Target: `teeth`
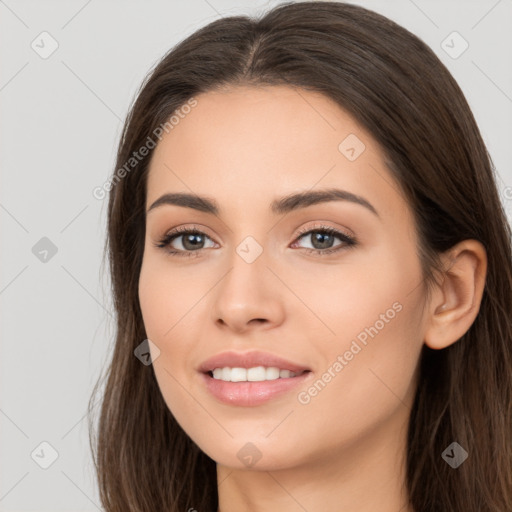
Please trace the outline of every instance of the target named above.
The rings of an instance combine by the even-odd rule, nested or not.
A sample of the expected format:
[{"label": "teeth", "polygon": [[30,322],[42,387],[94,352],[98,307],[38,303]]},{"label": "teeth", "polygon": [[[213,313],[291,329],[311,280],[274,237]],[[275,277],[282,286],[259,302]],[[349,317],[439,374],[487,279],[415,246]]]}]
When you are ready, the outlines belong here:
[{"label": "teeth", "polygon": [[231,382],[239,382],[250,381],[254,382],[270,380],[275,380],[279,378],[287,378],[294,377],[298,374],[288,370],[275,367],[267,367],[259,366],[246,369],[238,367],[230,368],[231,367],[215,368],[213,371],[213,378],[220,380]]}]

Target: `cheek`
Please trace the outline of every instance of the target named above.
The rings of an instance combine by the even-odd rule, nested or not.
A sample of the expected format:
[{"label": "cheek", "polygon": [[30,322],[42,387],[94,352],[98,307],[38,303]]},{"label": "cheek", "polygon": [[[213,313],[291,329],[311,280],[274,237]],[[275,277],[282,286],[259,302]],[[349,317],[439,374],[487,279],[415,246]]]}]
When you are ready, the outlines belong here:
[{"label": "cheek", "polygon": [[364,436],[372,428],[387,421],[396,414],[410,414],[416,386],[416,372],[422,345],[418,324],[414,327],[418,314],[413,301],[400,302],[401,308],[392,309],[394,317],[383,309],[386,320],[369,318],[363,328],[354,328],[355,336],[340,339],[331,350],[329,361],[311,388],[305,389],[300,401],[309,417],[320,417],[328,412],[329,422],[322,435],[347,439]]},{"label": "cheek", "polygon": [[191,370],[185,363],[189,360],[187,355],[190,349],[189,339],[196,335],[190,327],[197,324],[194,320],[194,316],[198,314],[195,308],[191,307],[197,302],[198,289],[191,285],[191,280],[187,273],[182,271],[172,271],[172,267],[166,263],[164,258],[145,256],[142,265],[139,281],[139,299],[146,335],[159,348],[159,356],[152,361],[155,376],[163,398],[169,409],[177,418],[181,417],[192,404],[187,402],[187,394],[182,391],[186,378],[186,372]]},{"label": "cheek", "polygon": [[307,389],[302,401],[310,411],[320,414],[327,409],[336,420],[334,424],[343,426],[353,433],[356,426],[372,425],[393,413],[398,408],[409,407],[415,388],[415,374],[422,345],[422,285],[421,269],[412,249],[410,254],[405,250],[401,253],[383,250],[373,264],[354,265],[346,272],[333,273],[323,299],[316,294],[317,306],[323,304],[323,318],[335,333],[330,344],[325,342],[326,359],[313,389]]},{"label": "cheek", "polygon": [[[422,344],[415,321],[418,317],[414,302],[410,299],[402,302],[389,309],[386,301],[380,306],[372,304],[372,308],[384,314],[387,322],[368,312],[362,328],[358,325],[350,324],[355,336],[339,336],[331,345],[327,345],[325,363],[318,371],[316,378],[309,387],[305,387],[296,398],[294,420],[301,425],[302,435],[318,440],[313,449],[329,451],[335,446],[364,443],[376,429],[386,430],[385,425],[399,425],[401,421],[405,422],[411,410],[416,388],[416,371]],[[289,432],[283,431],[279,441],[286,444]],[[345,325],[352,321],[344,316]],[[340,332],[344,327],[339,323]]]},{"label": "cheek", "polygon": [[139,280],[139,299],[146,335],[160,350],[159,356],[154,363],[155,372],[165,398],[177,395],[175,387],[179,387],[178,382],[171,378],[169,373],[182,382],[189,377],[192,367],[190,360],[190,353],[195,341],[201,338],[201,334],[209,311],[205,297],[212,285],[205,276],[171,263],[160,255],[151,254],[144,257]]},{"label": "cheek", "polygon": [[202,289],[201,284],[190,272],[166,261],[165,257],[145,256],[142,266],[139,281],[139,300],[147,336],[156,340],[163,340],[172,337],[174,327],[180,322],[188,322],[188,319],[184,318],[187,313],[206,291]]},{"label": "cheek", "polygon": [[359,334],[364,342],[365,330],[376,323],[379,331],[389,331],[388,323],[397,324],[396,318],[405,314],[397,314],[397,309],[405,305],[412,297],[412,292],[422,281],[420,267],[412,247],[403,247],[399,252],[391,244],[369,250],[355,251],[342,260],[339,265],[319,265],[315,268],[295,269],[283,269],[282,274],[288,282],[292,282],[296,295],[302,299],[314,315],[308,315],[311,325],[315,325],[316,331],[325,334],[325,339],[342,347]]}]

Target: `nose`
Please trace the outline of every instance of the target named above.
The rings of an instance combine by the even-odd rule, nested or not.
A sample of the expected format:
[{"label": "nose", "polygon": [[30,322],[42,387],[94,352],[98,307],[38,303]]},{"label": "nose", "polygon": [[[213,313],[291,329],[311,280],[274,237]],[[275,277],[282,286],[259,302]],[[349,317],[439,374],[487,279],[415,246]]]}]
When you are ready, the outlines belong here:
[{"label": "nose", "polygon": [[254,261],[250,263],[246,261],[235,252],[233,257],[230,261],[231,267],[215,288],[215,292],[212,297],[214,303],[213,310],[213,320],[220,328],[240,333],[255,329],[268,329],[280,325],[284,319],[284,288],[281,282],[267,266],[267,260],[263,253]]}]

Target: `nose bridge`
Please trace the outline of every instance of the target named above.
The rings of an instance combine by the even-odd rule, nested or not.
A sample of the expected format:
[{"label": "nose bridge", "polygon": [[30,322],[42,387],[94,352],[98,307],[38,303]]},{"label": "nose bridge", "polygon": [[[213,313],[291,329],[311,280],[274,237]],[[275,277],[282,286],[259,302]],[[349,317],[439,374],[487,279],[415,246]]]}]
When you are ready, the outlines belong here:
[{"label": "nose bridge", "polygon": [[243,330],[250,321],[256,319],[274,323],[279,321],[283,311],[280,301],[281,294],[277,292],[276,287],[280,285],[267,267],[269,263],[269,255],[263,246],[253,236],[246,236],[234,249],[228,261],[229,269],[219,284],[215,298],[214,315],[214,320],[227,324],[238,330]]},{"label": "nose bridge", "polygon": [[232,296],[236,296],[245,301],[250,302],[249,296],[252,296],[254,302],[259,295],[265,295],[265,288],[268,284],[268,280],[264,273],[269,272],[266,266],[268,263],[268,256],[263,246],[252,236],[247,236],[239,244],[235,246],[229,259],[229,271],[221,285],[223,292]]}]

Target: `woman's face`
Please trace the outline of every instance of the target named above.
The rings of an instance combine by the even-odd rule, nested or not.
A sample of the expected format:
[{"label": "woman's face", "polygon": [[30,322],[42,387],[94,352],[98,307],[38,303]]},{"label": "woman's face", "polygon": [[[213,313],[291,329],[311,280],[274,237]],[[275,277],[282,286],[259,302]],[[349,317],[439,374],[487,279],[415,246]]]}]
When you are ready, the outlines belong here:
[{"label": "woman's face", "polygon": [[[283,87],[240,88],[202,94],[158,144],[152,158],[147,186],[147,218],[145,247],[139,286],[140,301],[147,337],[153,344],[154,370],[164,400],[182,428],[202,450],[221,465],[270,470],[356,457],[364,449],[380,450],[382,443],[395,442],[398,428],[406,427],[416,385],[416,372],[426,321],[421,312],[425,298],[412,213],[387,168],[375,140],[342,109],[321,94]],[[200,371],[209,358],[230,351],[243,357],[236,361],[214,361],[209,367],[243,367],[247,370],[216,370],[216,375],[236,382],[224,382]],[[164,194],[184,194],[203,197],[218,207],[214,214],[202,203],[163,201],[151,207]],[[266,368],[275,366],[286,371],[289,362],[309,371],[293,378]],[[242,356],[254,352],[267,353],[267,358],[250,360]],[[329,196],[320,194],[328,190],[345,191]],[[281,357],[285,362],[274,363],[269,356]],[[167,246],[157,247],[168,234]],[[304,193],[303,200],[290,198]]]}]

